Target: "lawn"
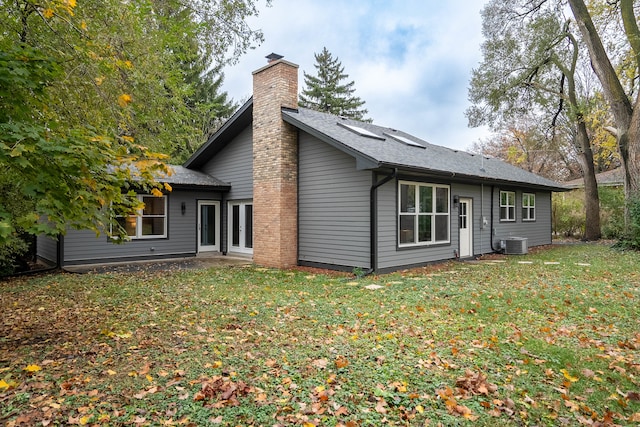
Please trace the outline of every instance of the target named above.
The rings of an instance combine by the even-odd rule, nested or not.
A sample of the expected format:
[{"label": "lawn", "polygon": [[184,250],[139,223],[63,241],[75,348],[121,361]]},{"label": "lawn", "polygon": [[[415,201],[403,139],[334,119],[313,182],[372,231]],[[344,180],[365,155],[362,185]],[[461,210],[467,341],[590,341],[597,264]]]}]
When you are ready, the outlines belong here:
[{"label": "lawn", "polygon": [[355,280],[354,276],[245,267],[155,273],[57,274],[12,279],[0,283],[0,424],[13,425],[330,425],[350,426],[383,425],[635,425],[640,422],[640,321],[638,315],[640,292],[640,253],[617,252],[602,244],[556,246],[523,256],[512,256],[474,262],[459,262]]}]

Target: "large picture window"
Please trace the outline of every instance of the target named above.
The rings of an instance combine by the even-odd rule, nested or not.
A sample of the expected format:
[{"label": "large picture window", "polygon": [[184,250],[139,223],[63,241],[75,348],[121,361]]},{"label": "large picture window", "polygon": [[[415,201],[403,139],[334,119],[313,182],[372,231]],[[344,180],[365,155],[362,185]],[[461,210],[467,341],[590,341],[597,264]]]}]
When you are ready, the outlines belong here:
[{"label": "large picture window", "polygon": [[535,221],[535,194],[529,193],[523,193],[522,198],[522,221]]},{"label": "large picture window", "polygon": [[144,207],[138,211],[138,214],[125,217],[117,217],[116,220],[131,239],[158,238],[162,238],[167,236],[167,217],[166,212],[167,200],[166,196],[158,197],[150,195],[138,195],[137,198],[144,203]]},{"label": "large picture window", "polygon": [[399,229],[398,241],[400,246],[411,246],[444,243],[449,243],[450,237],[449,186],[442,185],[428,184],[400,181],[399,186],[399,217],[398,221]]},{"label": "large picture window", "polygon": [[515,192],[507,191],[500,191],[500,221],[515,221]]}]

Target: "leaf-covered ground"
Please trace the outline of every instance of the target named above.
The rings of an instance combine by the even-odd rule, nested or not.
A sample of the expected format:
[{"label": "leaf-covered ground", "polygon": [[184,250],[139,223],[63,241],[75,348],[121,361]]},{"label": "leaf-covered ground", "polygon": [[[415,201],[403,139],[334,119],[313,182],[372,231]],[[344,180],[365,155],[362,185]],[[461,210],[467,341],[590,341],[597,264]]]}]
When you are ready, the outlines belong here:
[{"label": "leaf-covered ground", "polygon": [[467,263],[455,263],[358,280],[340,275],[243,267],[189,271],[74,275],[62,274],[13,279],[0,283],[0,424],[13,425],[339,425],[343,426],[396,425],[634,425],[640,422],[640,287],[640,254],[617,252],[603,245],[566,245],[529,254]]}]

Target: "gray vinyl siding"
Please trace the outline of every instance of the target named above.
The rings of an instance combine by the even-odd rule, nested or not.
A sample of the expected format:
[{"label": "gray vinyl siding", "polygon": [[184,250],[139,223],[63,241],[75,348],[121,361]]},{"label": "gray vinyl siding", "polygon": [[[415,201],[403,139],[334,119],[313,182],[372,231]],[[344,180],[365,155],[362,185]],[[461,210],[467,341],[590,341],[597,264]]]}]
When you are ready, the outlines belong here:
[{"label": "gray vinyl siding", "polygon": [[221,247],[223,252],[228,251],[228,201],[240,201],[253,199],[253,162],[252,127],[250,126],[241,131],[234,139],[203,166],[201,170],[223,181],[231,184],[231,191],[225,195],[224,203],[221,206],[221,214],[222,230],[225,230],[221,234]]},{"label": "gray vinyl siding", "polygon": [[[503,191],[516,191],[516,222],[499,222],[499,198],[500,188],[494,187],[493,207],[491,196],[492,187],[476,185],[452,183],[450,187],[450,198],[456,195],[462,198],[471,198],[473,206],[473,248],[474,256],[493,252],[492,243],[494,248],[499,249],[499,240],[511,237],[527,237],[529,247],[551,243],[551,193],[547,191],[536,191],[517,188],[504,188]],[[397,244],[397,192],[398,180],[393,180],[378,189],[378,228],[377,232],[378,250],[378,270],[389,270],[455,258],[454,251],[459,250],[458,209],[451,202],[450,231],[450,244],[405,248],[399,248]],[[536,194],[536,221],[522,221],[522,192]],[[493,208],[493,224],[490,222]],[[488,222],[483,225],[483,217]]]},{"label": "gray vinyl siding", "polygon": [[223,181],[231,184],[231,190],[226,196],[226,200],[248,200],[253,198],[253,161],[252,138],[252,127],[247,127],[233,140],[201,168],[202,172],[209,174]]},{"label": "gray vinyl siding", "polygon": [[[450,222],[450,244],[443,244],[405,248],[398,248],[397,211],[397,194],[398,180],[393,180],[378,188],[378,232],[377,236],[378,242],[378,262],[377,266],[380,270],[401,268],[399,267],[425,264],[432,262],[454,258],[454,249],[458,249],[458,242],[457,215],[453,215],[453,208],[451,209]],[[450,196],[454,192],[450,188]]]},{"label": "gray vinyl siding", "polygon": [[[64,265],[69,265],[96,262],[138,259],[149,259],[157,257],[184,256],[192,256],[196,254],[197,248],[197,200],[220,200],[220,193],[214,193],[175,190],[167,196],[167,238],[136,239],[119,244],[113,243],[103,234],[97,237],[94,232],[87,230],[68,230],[64,238]],[[181,214],[181,202],[185,202],[185,215]]]},{"label": "gray vinyl siding", "polygon": [[58,243],[56,239],[45,235],[39,235],[37,238],[37,254],[38,258],[42,259],[50,263],[57,263],[57,247]]},{"label": "gray vinyl siding", "polygon": [[354,158],[303,132],[299,134],[299,166],[298,199],[299,243],[298,247],[299,261],[340,266],[369,268],[370,239],[369,234],[369,191],[372,181],[371,172],[356,170],[356,162]]},{"label": "gray vinyl siding", "polygon": [[[552,243],[551,214],[551,192],[545,191],[536,191],[524,189],[502,188],[496,187],[494,197],[494,227],[496,232],[494,237],[496,246],[498,241],[510,237],[527,237],[529,247]],[[500,191],[515,191],[516,195],[515,213],[516,220],[512,222],[500,221],[499,201]],[[535,194],[535,221],[522,221],[522,193],[531,193]]]}]

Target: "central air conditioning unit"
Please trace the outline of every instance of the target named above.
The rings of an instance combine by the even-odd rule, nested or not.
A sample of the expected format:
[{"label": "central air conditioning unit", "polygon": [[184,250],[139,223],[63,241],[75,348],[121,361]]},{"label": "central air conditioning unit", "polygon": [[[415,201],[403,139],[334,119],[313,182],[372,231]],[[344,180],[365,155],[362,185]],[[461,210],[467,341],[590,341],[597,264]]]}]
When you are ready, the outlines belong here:
[{"label": "central air conditioning unit", "polygon": [[528,254],[528,239],[521,237],[510,237],[505,240],[504,249],[506,254]]}]

